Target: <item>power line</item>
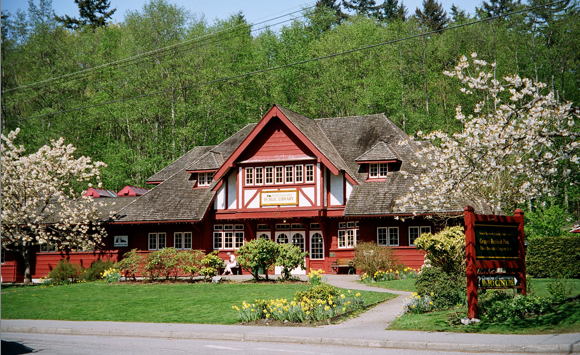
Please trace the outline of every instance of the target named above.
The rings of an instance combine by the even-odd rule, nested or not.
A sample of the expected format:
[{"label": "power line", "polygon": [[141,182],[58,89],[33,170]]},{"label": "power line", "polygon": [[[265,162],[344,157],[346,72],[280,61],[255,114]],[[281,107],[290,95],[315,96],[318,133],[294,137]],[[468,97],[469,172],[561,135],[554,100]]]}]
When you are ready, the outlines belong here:
[{"label": "power line", "polygon": [[[184,45],[210,37],[212,37],[225,32],[233,30],[239,27],[253,27],[253,26],[265,23],[297,13],[314,7],[316,6],[309,6],[302,9],[259,22],[251,24],[241,24],[231,27],[209,34],[198,37],[168,46],[139,54],[137,55],[111,62],[102,64],[97,66],[58,76],[28,84],[22,85],[18,87],[4,90],[1,92],[9,92],[37,85],[38,84],[50,82],[59,79],[67,77],[86,73],[93,70],[100,69],[113,65],[137,59],[143,56],[150,56],[154,54]],[[262,27],[262,29],[292,20],[292,19],[278,23]]]},{"label": "power line", "polygon": [[178,88],[174,88],[162,90],[155,92],[105,102],[97,104],[73,108],[52,113],[44,114],[5,122],[8,123],[23,121],[65,113],[73,112],[90,108],[99,107],[105,105],[128,101],[135,99],[142,98],[179,90],[227,81],[240,78],[264,73],[293,66],[300,65],[312,62],[331,58],[374,48],[386,45],[405,41],[421,37],[430,35],[448,30],[456,29],[493,20],[498,18],[505,17],[549,6],[563,2],[568,0],[561,0],[533,7],[505,14],[478,20],[442,29],[427,32],[398,39],[382,42],[375,44],[341,52],[287,64],[232,76],[183,86]]}]

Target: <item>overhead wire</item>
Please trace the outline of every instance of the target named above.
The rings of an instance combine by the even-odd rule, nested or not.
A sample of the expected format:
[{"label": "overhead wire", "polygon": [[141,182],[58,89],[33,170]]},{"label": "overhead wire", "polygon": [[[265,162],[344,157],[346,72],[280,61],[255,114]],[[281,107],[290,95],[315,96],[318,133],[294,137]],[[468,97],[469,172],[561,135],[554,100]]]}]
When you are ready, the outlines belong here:
[{"label": "overhead wire", "polygon": [[95,107],[127,101],[161,94],[173,91],[180,90],[227,81],[240,78],[264,73],[289,67],[326,59],[375,48],[386,45],[405,41],[430,35],[445,31],[452,30],[476,24],[494,20],[499,18],[506,17],[560,3],[567,0],[560,0],[553,2],[508,13],[453,26],[437,30],[429,31],[414,35],[392,40],[382,42],[349,50],[282,65],[249,72],[231,76],[183,86],[176,88],[161,90],[155,92],[118,99],[96,104],[73,108],[56,112],[33,116],[21,119],[7,121],[6,123],[18,122],[38,118],[52,116],[63,113],[68,113]]}]

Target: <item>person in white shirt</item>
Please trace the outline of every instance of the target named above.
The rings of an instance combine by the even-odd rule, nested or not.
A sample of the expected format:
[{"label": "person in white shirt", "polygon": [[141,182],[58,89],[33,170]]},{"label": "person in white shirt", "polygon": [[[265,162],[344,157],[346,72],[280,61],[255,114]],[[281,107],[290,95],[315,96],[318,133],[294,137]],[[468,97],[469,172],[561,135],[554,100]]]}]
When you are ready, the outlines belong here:
[{"label": "person in white shirt", "polygon": [[227,254],[230,258],[230,262],[226,265],[225,269],[222,275],[227,275],[228,273],[233,275],[232,268],[237,266],[237,263],[235,254],[228,252]]}]

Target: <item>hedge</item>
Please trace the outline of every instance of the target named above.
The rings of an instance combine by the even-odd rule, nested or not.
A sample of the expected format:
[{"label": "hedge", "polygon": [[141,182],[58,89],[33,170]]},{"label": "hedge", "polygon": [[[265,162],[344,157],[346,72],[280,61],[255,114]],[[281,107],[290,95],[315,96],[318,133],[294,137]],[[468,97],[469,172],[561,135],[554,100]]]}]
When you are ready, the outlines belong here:
[{"label": "hedge", "polygon": [[528,243],[526,259],[527,274],[536,277],[559,277],[580,278],[580,237],[541,237],[530,239]]}]

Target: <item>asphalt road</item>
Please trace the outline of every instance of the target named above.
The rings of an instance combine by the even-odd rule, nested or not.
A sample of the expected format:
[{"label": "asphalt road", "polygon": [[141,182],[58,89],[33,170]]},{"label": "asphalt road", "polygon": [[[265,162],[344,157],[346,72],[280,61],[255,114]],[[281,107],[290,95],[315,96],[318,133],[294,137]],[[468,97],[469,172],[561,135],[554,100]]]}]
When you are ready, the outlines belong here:
[{"label": "asphalt road", "polygon": [[[34,353],[45,355],[86,355],[103,354],[112,355],[117,354],[130,355],[169,354],[167,355],[181,354],[249,355],[286,354],[309,355],[372,355],[376,354],[387,355],[412,355],[461,354],[456,352],[441,352],[410,350],[369,348],[338,346],[302,344],[245,342],[225,341],[146,338],[83,336],[34,334],[9,333],[2,333],[2,355],[12,355]],[[492,354],[490,353],[477,353],[481,354]]]}]

